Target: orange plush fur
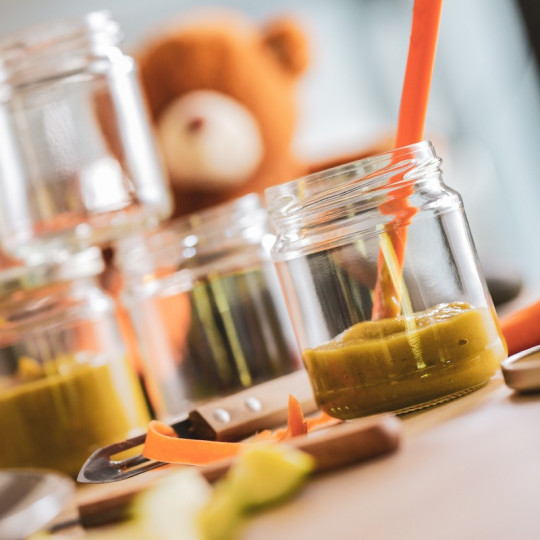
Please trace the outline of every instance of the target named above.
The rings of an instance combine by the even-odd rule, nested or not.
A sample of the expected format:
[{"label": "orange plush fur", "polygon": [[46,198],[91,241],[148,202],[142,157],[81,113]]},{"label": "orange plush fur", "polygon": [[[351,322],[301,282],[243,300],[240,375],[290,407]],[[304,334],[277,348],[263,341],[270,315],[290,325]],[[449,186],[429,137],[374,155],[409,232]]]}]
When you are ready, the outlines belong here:
[{"label": "orange plush fur", "polygon": [[155,37],[140,48],[137,57],[142,85],[147,98],[152,121],[157,125],[169,105],[175,100],[197,90],[209,90],[224,94],[244,106],[257,122],[262,139],[262,157],[256,169],[242,182],[216,189],[208,189],[203,178],[187,184],[168,169],[175,201],[175,216],[186,214],[253,192],[262,193],[265,188],[291,180],[312,172],[360,158],[383,149],[383,146],[360,149],[356,154],[339,156],[320,163],[304,163],[295,158],[292,150],[297,121],[297,84],[308,65],[308,43],[302,30],[291,18],[281,18],[262,28],[237,16],[228,16],[224,18],[201,18],[197,22],[178,24],[156,33]]}]

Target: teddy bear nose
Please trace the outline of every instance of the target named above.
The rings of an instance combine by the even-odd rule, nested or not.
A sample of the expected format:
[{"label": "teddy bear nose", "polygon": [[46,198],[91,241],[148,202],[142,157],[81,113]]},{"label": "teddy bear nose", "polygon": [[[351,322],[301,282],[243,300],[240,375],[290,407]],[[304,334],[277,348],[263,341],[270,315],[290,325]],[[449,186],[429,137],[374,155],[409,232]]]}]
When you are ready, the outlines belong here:
[{"label": "teddy bear nose", "polygon": [[195,132],[201,131],[205,123],[203,118],[201,117],[196,117],[191,119],[190,119],[187,124],[187,131],[193,133],[197,133]]},{"label": "teddy bear nose", "polygon": [[238,187],[247,181],[256,171],[262,160],[263,154],[263,141],[258,123],[248,109],[227,95],[218,92],[206,90],[196,90],[183,95],[171,103],[160,115],[157,122],[157,135],[172,182],[178,187],[187,187],[201,191],[220,191]]}]

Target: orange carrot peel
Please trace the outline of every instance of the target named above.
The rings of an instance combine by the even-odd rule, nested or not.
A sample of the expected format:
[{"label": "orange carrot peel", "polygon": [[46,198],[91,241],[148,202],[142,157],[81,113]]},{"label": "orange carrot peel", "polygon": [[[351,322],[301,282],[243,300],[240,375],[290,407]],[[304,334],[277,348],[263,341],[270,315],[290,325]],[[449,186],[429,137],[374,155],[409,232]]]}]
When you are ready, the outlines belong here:
[{"label": "orange carrot peel", "polygon": [[[442,0],[415,0],[408,56],[401,99],[396,142],[396,148],[416,143],[422,140],[429,95],[439,27]],[[406,186],[393,192],[390,200],[381,205],[381,212],[387,215],[392,214],[396,216],[391,224],[400,226],[387,231],[393,250],[392,261],[388,261],[388,256],[381,251],[378,262],[378,275],[374,292],[372,320],[396,316],[400,313],[401,299],[401,277],[404,259],[407,234],[406,228],[417,209],[410,205],[407,198],[412,192],[412,186]],[[389,181],[393,183],[400,181],[403,176],[398,174]]]},{"label": "orange carrot peel", "polygon": [[300,435],[307,434],[309,430],[321,429],[340,422],[340,420],[331,417],[323,412],[318,416],[309,420],[305,419],[299,403],[294,396],[290,395],[288,405],[288,415],[287,428],[274,431],[264,430],[243,442],[225,442],[179,438],[171,426],[156,420],[150,421],[142,454],[146,458],[167,463],[204,466],[220,460],[236,457],[244,448],[256,442],[265,441],[271,441],[280,442]]},{"label": "orange carrot peel", "polygon": [[332,417],[322,410],[317,416],[310,418],[306,419],[308,432],[326,428],[337,424],[343,422],[340,419]]},{"label": "orange carrot peel", "polygon": [[279,430],[275,432],[275,436],[278,441],[286,440],[299,435],[307,434],[308,429],[307,422],[304,417],[301,407],[297,399],[293,396],[289,395],[288,407],[287,428],[283,430]]},{"label": "orange carrot peel", "polygon": [[142,455],[147,458],[163,462],[190,465],[205,465],[223,459],[235,457],[247,443],[237,443],[179,438],[172,427],[154,419],[149,424]]}]

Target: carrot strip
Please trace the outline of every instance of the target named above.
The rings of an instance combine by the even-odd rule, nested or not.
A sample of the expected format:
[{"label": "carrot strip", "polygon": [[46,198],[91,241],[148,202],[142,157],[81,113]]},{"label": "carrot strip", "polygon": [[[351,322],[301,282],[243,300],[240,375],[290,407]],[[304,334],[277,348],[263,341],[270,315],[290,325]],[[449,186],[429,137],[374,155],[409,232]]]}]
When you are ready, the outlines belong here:
[{"label": "carrot strip", "polygon": [[501,331],[506,341],[508,349],[508,354],[511,355],[540,344],[540,300],[529,305],[500,319],[500,325]]},{"label": "carrot strip", "polygon": [[189,465],[206,465],[219,460],[236,456],[248,445],[262,441],[271,441],[280,442],[297,436],[306,434],[310,430],[314,430],[333,425],[342,421],[328,415],[323,411],[316,417],[306,420],[298,400],[293,396],[289,394],[287,428],[272,431],[267,429],[260,432],[242,442],[225,442],[179,438],[171,426],[153,419],[149,424],[142,454],[146,458],[162,462]]},{"label": "carrot strip", "polygon": [[188,465],[205,465],[219,460],[236,456],[248,443],[241,443],[198,440],[179,438],[171,427],[161,422],[154,420],[149,423],[145,442],[142,453],[144,457],[157,461]]},{"label": "carrot strip", "polygon": [[442,6],[442,0],[414,0],[412,27],[407,62],[401,100],[396,143],[398,147],[418,142],[422,139],[426,115],[437,42],[440,17]]},{"label": "carrot strip", "polygon": [[276,440],[281,441],[286,440],[299,435],[303,435],[307,433],[307,423],[305,419],[300,405],[297,399],[293,395],[289,395],[287,427],[285,430],[277,430],[275,433]]},{"label": "carrot strip", "polygon": [[[342,420],[332,417],[322,410],[318,416],[309,418],[305,420],[306,428],[307,433],[332,426],[342,422]],[[287,428],[274,431],[274,439],[280,441],[296,436],[291,434],[291,430],[288,426]],[[301,432],[296,434],[298,435],[305,434]]]},{"label": "carrot strip", "polygon": [[305,434],[307,433],[307,423],[305,419],[300,405],[297,399],[293,395],[289,395],[288,408],[288,427],[290,434],[292,437]]},{"label": "carrot strip", "polygon": [[318,429],[320,429],[332,426],[342,422],[342,420],[332,417],[322,410],[318,416],[307,419],[307,428],[308,432]]},{"label": "carrot strip", "polygon": [[274,433],[269,429],[265,429],[248,438],[243,441],[246,442],[250,442],[248,443],[264,441],[269,441],[274,439]]},{"label": "carrot strip", "polygon": [[[442,0],[415,0],[414,4],[411,34],[405,75],[401,99],[396,142],[397,148],[422,141],[436,48]],[[394,251],[395,257],[393,268],[389,268],[389,263],[381,251],[379,255],[377,280],[374,292],[372,319],[378,319],[397,316],[400,311],[401,292],[400,284],[404,258],[407,233],[406,227],[417,210],[408,203],[407,198],[411,193],[411,187],[405,187],[394,192],[393,199],[380,206],[383,214],[401,213],[401,228],[393,229],[388,232]],[[397,175],[390,182],[396,182],[401,179],[401,175]]]}]

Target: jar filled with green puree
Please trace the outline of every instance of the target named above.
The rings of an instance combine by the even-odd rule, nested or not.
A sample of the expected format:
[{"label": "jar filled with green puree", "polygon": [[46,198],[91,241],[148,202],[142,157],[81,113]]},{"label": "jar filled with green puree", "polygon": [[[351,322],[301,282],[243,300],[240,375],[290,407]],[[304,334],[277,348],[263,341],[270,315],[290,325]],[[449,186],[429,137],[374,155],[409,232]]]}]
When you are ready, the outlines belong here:
[{"label": "jar filled with green puree", "polygon": [[249,194],[237,199],[178,218],[157,229],[126,238],[117,243],[115,257],[123,282],[122,301],[131,319],[140,351],[144,383],[156,416],[164,421],[183,414],[193,406],[222,395],[229,394],[302,368],[300,356],[276,271],[269,252],[275,238],[269,228],[267,213],[258,194]]},{"label": "jar filled with green puree", "polygon": [[460,196],[443,183],[439,160],[430,142],[424,141],[266,189],[266,198],[270,216],[276,230],[277,238],[272,251],[305,365],[319,406],[331,416],[347,419],[385,412],[404,413],[447,401],[485,385],[498,369],[507,352],[498,324],[494,308],[481,271]]},{"label": "jar filled with green puree", "polygon": [[75,476],[91,453],[102,446],[118,441],[144,430],[149,420],[149,414],[140,384],[127,362],[124,345],[117,329],[113,302],[98,286],[97,278],[104,266],[99,248],[89,248],[60,262],[29,267],[17,266],[0,272],[0,468],[36,467],[56,470]]}]

